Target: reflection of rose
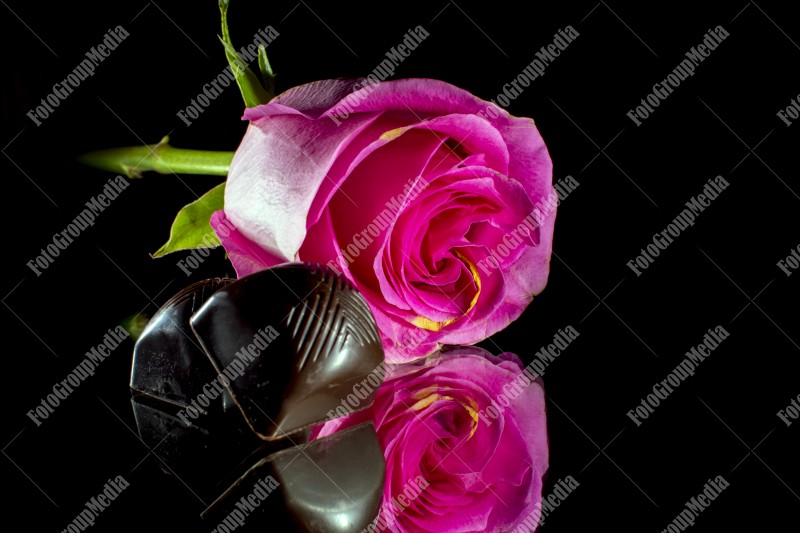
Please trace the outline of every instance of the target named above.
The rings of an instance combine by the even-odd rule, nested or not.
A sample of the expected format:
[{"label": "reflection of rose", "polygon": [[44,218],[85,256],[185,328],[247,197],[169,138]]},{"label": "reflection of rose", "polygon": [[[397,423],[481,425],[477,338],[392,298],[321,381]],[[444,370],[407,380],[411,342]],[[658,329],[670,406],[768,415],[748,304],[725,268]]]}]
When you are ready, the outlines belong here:
[{"label": "reflection of rose", "polygon": [[[315,436],[324,436],[367,420],[373,420],[386,458],[386,477],[380,523],[393,525],[392,530],[407,532],[482,532],[509,531],[527,519],[525,526],[530,527],[541,502],[542,477],[549,466],[544,395],[540,382],[530,382],[517,357],[509,353],[496,358],[479,348],[465,347],[435,354],[422,361],[396,367],[377,392],[373,405],[369,409],[325,423]],[[480,416],[504,392],[510,401],[492,417]]]},{"label": "reflection of rose", "polygon": [[[316,82],[291,89],[268,103],[245,111],[250,126],[231,164],[223,209],[211,218],[215,227],[228,219],[238,230],[221,239],[239,276],[288,260],[312,261],[330,265],[352,280],[368,301],[378,323],[390,363],[429,354],[442,344],[473,344],[509,325],[544,287],[548,276],[555,211],[534,209],[553,194],[551,160],[532,119],[511,117],[504,111],[442,81],[410,79],[363,86],[353,93],[353,81],[331,80]],[[410,330],[425,329],[425,338],[408,341]]]}]

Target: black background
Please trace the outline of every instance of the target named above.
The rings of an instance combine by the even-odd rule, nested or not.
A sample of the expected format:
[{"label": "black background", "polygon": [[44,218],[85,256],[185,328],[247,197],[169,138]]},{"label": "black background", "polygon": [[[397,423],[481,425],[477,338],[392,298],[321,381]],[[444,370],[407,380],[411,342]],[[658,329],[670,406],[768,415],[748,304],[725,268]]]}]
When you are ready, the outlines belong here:
[{"label": "black background", "polygon": [[[797,156],[799,125],[786,126],[775,114],[799,94],[800,25],[785,3],[758,2],[626,4],[622,2],[534,3],[523,13],[516,4],[431,1],[420,3],[236,2],[229,13],[233,39],[239,47],[269,23],[281,33],[268,50],[282,90],[310,80],[368,74],[412,26],[423,25],[431,35],[397,70],[396,77],[438,77],[490,100],[518,74],[558,30],[572,24],[581,35],[508,109],[515,115],[534,117],[553,157],[556,180],[571,174],[581,185],[558,209],[550,284],[518,321],[482,345],[493,351],[514,351],[526,361],[560,329],[571,323],[581,335],[546,371],[551,462],[546,491],[558,480],[572,474],[581,485],[546,521],[543,531],[661,531],[708,480],[722,474],[732,485],[698,517],[694,530],[791,531],[800,510],[799,423],[788,427],[775,416],[799,394],[797,304],[799,273],[788,277],[775,265],[800,243]],[[188,128],[175,115],[224,68],[216,2],[76,2],[42,3],[3,0],[2,174],[4,231],[2,428],[0,432],[3,517],[31,530],[62,530],[109,478],[123,474],[132,484],[99,518],[95,530],[211,530],[197,518],[202,506],[180,481],[166,478],[136,435],[127,386],[132,342],[127,341],[38,428],[25,416],[104,334],[131,314],[150,313],[189,281],[232,272],[219,250],[189,279],[176,265],[180,255],[154,261],[147,255],[162,245],[175,212],[221,180],[210,177],[149,175],[134,183],[39,278],[25,265],[98,193],[111,175],[77,166],[73,156],[91,149],[156,142],[167,133],[178,147],[234,150],[245,128],[238,91],[229,88]],[[720,323],[732,334],[639,428],[626,416],[705,334]],[[717,174],[731,185],[639,278],[625,265]],[[131,34],[39,128],[25,117],[107,32],[121,23]],[[639,128],[626,116],[712,27],[722,24],[731,34]]]}]

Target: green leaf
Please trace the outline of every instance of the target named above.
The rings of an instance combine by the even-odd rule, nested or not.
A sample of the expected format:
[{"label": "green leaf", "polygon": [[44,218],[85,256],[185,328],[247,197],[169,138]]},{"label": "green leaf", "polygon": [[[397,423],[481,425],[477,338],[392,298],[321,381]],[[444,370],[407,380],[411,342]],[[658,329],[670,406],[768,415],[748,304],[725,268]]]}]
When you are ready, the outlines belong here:
[{"label": "green leaf", "polygon": [[[243,60],[242,61],[235,49],[230,38],[227,21],[227,11],[230,0],[219,0],[219,6],[221,14],[221,19],[222,35],[220,39],[225,49],[225,54],[245,103],[246,107],[251,108],[268,102],[273,95],[264,88],[258,80],[256,76]],[[261,63],[261,54],[259,51],[259,63]]]},{"label": "green leaf", "polygon": [[214,248],[221,244],[209,223],[211,215],[215,212],[223,208],[225,184],[224,182],[215,187],[193,202],[183,207],[178,213],[171,227],[169,240],[157,251],[151,257],[158,258],[170,253],[178,251],[199,248]]}]

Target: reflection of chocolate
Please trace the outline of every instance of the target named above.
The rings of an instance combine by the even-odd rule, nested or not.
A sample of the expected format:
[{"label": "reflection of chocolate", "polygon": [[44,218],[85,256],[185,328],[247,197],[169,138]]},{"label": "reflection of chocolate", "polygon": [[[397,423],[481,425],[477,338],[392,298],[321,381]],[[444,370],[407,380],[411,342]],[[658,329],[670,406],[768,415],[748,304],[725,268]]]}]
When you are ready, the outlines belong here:
[{"label": "reflection of chocolate", "polygon": [[[212,522],[224,520],[224,514],[234,507],[236,502],[247,500],[259,484],[267,490],[275,486],[278,493],[260,501],[264,514],[281,516],[287,513],[295,523],[303,524],[308,531],[331,532],[356,532],[365,529],[376,515],[383,489],[383,455],[375,437],[374,426],[370,423],[365,423],[329,436],[277,452],[259,461],[234,483],[203,515]],[[375,475],[378,468],[382,475]]]},{"label": "reflection of chocolate", "polygon": [[[307,443],[310,427],[325,420],[366,377],[383,363],[383,353],[375,322],[362,296],[347,282],[326,269],[304,264],[285,264],[235,281],[217,279],[194,283],[169,300],[153,318],[136,344],[131,379],[134,410],[141,437],[165,463],[165,469],[181,479],[206,502],[215,501],[202,515],[219,523],[245,503],[246,526],[284,523],[298,531],[357,531],[366,527],[377,514],[383,485],[385,463],[371,423]],[[358,408],[370,406],[374,392],[364,399]]]}]

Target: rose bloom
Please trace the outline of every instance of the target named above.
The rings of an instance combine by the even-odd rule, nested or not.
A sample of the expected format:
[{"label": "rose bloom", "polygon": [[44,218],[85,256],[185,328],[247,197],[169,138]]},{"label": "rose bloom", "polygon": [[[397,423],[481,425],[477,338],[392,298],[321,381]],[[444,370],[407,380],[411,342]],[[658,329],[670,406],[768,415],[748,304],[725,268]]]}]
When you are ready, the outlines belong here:
[{"label": "rose bloom", "polygon": [[424,532],[507,532],[525,522],[525,528],[539,520],[543,476],[549,466],[544,394],[540,379],[532,382],[516,356],[508,353],[496,357],[477,347],[459,347],[430,356],[424,360],[395,367],[379,389],[370,408],[326,423],[315,431],[314,437],[328,435],[368,420],[373,420],[386,460],[386,478],[380,516],[375,531]]},{"label": "rose bloom", "polygon": [[474,344],[513,322],[544,287],[548,278],[555,210],[551,158],[532,119],[512,117],[507,112],[445,82],[427,79],[405,79],[374,84],[342,80],[318,81],[290,89],[264,105],[246,110],[244,118],[251,122],[231,164],[225,192],[224,209],[212,215],[212,227],[226,226],[219,234],[239,277],[288,260],[324,263],[351,280],[363,294],[375,315],[389,362],[401,362],[429,354],[444,344]]}]

